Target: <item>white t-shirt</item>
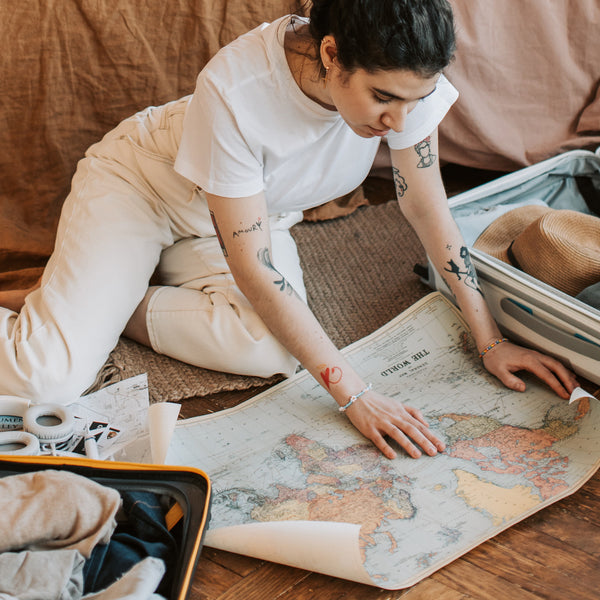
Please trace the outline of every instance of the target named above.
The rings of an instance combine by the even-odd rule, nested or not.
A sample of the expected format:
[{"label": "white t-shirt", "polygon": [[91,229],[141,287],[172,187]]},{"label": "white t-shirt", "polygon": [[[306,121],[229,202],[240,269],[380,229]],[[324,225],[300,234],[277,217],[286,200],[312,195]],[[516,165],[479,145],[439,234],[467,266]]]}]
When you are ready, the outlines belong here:
[{"label": "white t-shirt", "polygon": [[[291,15],[267,24],[263,24],[224,47],[213,57],[198,76],[196,88],[185,115],[182,137],[174,169],[207,192],[226,197],[245,197],[264,191],[269,214],[308,209],[344,195],[355,189],[368,176],[381,138],[362,138],[351,129],[337,112],[326,109],[306,96],[295,82],[286,60],[283,40]],[[456,90],[442,75],[433,94],[421,101],[407,116],[405,131],[387,135],[389,147],[399,149],[409,147],[426,138],[437,126],[458,96]]]}]

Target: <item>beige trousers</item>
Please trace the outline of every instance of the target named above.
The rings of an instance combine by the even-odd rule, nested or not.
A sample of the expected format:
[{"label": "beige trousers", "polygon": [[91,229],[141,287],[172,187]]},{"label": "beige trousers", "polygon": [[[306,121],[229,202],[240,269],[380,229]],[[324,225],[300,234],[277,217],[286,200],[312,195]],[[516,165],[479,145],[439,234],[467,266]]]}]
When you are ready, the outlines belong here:
[{"label": "beige trousers", "polygon": [[[187,98],[159,107],[151,107],[126,120],[88,150],[80,162],[60,217],[55,249],[43,274],[41,288],[30,294],[20,314],[0,308],[0,393],[24,397],[37,402],[71,402],[87,389],[106,360],[136,307],[147,293],[150,278],[157,268],[163,285],[151,298],[147,315],[147,324],[153,349],[185,362],[216,370],[267,377],[279,372],[291,376],[298,363],[275,339],[234,282],[217,241],[203,193],[191,182],[173,171]],[[306,298],[297,251],[288,229],[303,217],[299,212],[271,216],[273,265],[293,284],[299,295]]]}]

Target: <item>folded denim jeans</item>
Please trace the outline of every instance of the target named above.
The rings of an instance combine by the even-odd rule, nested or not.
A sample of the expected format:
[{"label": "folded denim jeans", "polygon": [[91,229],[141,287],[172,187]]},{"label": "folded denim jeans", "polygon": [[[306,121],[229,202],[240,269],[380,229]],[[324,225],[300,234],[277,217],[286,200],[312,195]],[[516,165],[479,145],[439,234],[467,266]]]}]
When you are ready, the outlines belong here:
[{"label": "folded denim jeans", "polygon": [[108,587],[136,564],[148,557],[160,558],[165,562],[166,572],[157,591],[161,595],[168,596],[178,555],[178,544],[165,525],[165,511],[161,505],[159,496],[151,492],[137,491],[134,492],[122,492],[123,510],[127,518],[126,522],[119,523],[108,544],[97,546],[84,567],[84,594],[95,592]]}]

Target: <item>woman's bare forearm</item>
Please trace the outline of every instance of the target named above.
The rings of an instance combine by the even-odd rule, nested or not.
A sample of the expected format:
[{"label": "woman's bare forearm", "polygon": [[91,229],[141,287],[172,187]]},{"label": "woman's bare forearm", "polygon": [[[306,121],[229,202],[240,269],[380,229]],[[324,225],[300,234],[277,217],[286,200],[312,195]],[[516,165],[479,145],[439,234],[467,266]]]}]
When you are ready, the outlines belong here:
[{"label": "woman's bare forearm", "polygon": [[263,199],[259,197],[246,199],[215,199],[209,204],[216,230],[233,276],[240,289],[277,340],[303,365],[340,405],[346,404],[348,398],[364,388],[365,383],[339,352],[303,299],[297,294],[292,285],[276,267],[272,255],[268,222]]}]

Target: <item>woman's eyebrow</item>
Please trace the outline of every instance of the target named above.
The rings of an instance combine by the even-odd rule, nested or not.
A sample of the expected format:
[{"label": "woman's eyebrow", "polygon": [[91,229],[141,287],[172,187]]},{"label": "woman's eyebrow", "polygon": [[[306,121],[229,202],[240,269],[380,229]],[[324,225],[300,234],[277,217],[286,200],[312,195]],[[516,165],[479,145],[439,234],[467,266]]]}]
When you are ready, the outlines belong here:
[{"label": "woman's eyebrow", "polygon": [[[388,98],[402,101],[406,101],[406,99],[402,97],[396,95],[388,91],[377,88],[373,88],[375,92],[383,96],[390,97]],[[417,100],[421,100],[426,98],[433,94],[437,88],[437,84],[431,92],[417,99]]]}]

